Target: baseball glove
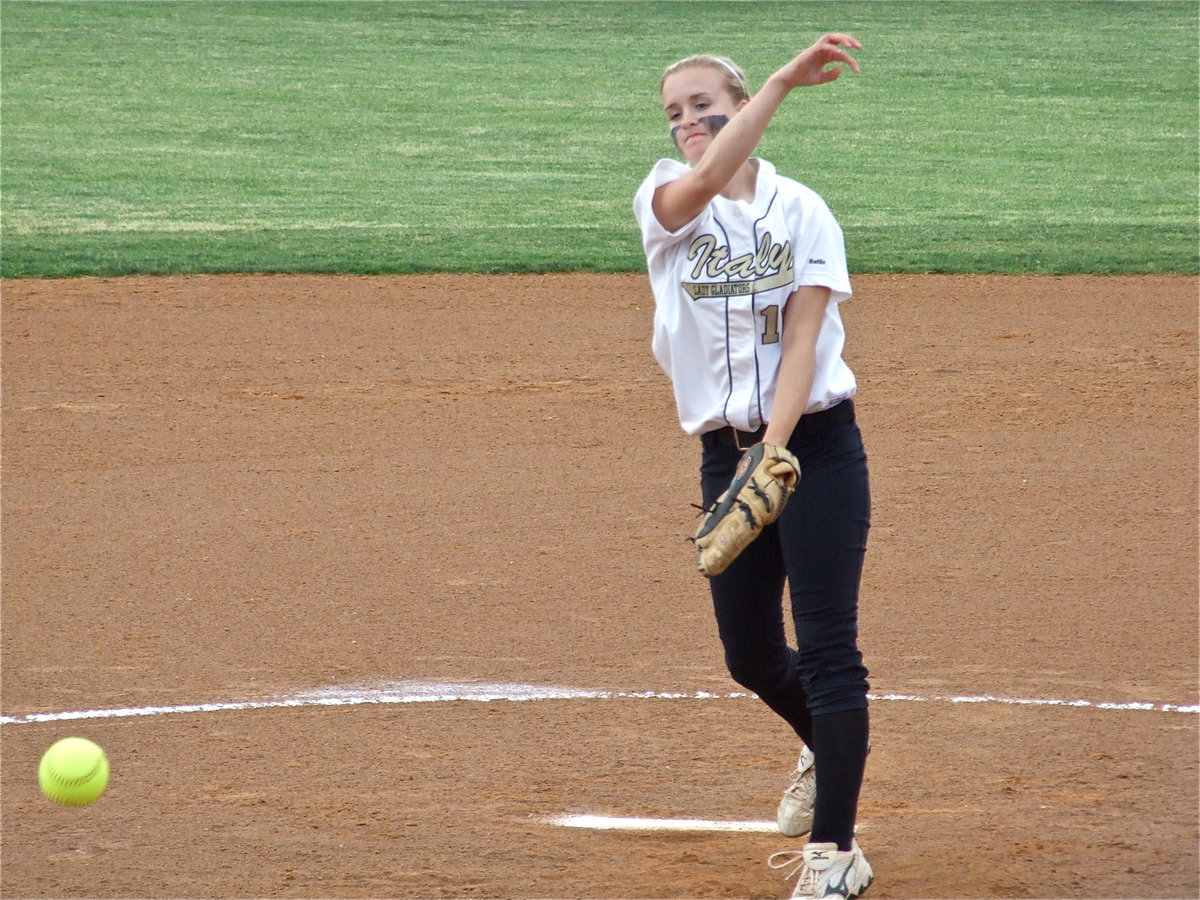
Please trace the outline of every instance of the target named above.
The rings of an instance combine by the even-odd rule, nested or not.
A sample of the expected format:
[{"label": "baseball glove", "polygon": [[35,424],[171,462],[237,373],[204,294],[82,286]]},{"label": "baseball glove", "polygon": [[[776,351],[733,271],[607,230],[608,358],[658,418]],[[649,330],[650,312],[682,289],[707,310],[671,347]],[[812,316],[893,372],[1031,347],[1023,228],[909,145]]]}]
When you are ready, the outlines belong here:
[{"label": "baseball glove", "polygon": [[800,478],[800,467],[797,459],[784,447],[760,442],[746,450],[739,462],[731,484],[712,507],[704,511],[704,518],[694,540],[698,553],[698,569],[706,577],[711,577],[724,571],[764,528],[776,521]]}]

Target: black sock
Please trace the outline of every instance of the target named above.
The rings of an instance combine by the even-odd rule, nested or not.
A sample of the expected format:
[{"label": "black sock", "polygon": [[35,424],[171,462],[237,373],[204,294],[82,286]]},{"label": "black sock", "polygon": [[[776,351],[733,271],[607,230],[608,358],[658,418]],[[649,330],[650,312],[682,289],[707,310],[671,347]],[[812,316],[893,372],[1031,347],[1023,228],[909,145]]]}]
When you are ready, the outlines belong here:
[{"label": "black sock", "polygon": [[850,850],[853,841],[858,802],[869,744],[869,716],[866,708],[856,710],[812,716],[813,741],[811,745],[816,761],[817,790],[814,812],[814,822],[810,838],[813,843],[836,842],[841,851]]}]

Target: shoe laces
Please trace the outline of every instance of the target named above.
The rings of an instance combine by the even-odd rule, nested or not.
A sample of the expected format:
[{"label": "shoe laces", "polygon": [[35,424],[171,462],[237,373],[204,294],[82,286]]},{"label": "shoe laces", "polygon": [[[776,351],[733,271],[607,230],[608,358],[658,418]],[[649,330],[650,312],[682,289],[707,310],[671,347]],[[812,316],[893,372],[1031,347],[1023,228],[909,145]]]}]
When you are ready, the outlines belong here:
[{"label": "shoe laces", "polygon": [[775,869],[785,869],[791,866],[795,866],[783,876],[785,881],[800,873],[792,897],[814,896],[821,872],[805,865],[804,850],[790,850],[773,853],[768,859],[768,867]]},{"label": "shoe laces", "polygon": [[790,777],[790,782],[784,793],[800,800],[811,800],[815,793],[816,779],[811,765],[803,770],[794,770]]},{"label": "shoe laces", "polygon": [[790,783],[784,792],[798,796],[808,793],[807,789],[809,786],[808,782],[816,780],[809,778],[810,772],[807,771],[803,772],[793,772],[790,778]]}]

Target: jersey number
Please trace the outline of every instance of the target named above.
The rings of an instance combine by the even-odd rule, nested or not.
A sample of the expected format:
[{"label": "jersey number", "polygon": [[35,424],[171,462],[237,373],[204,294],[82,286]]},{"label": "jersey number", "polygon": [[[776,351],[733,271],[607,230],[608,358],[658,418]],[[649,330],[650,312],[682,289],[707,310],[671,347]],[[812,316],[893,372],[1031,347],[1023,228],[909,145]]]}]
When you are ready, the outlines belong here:
[{"label": "jersey number", "polygon": [[762,340],[763,345],[778,343],[780,339],[779,324],[779,307],[776,305],[770,305],[761,310],[760,315],[765,319]]}]

